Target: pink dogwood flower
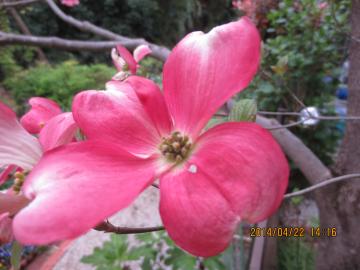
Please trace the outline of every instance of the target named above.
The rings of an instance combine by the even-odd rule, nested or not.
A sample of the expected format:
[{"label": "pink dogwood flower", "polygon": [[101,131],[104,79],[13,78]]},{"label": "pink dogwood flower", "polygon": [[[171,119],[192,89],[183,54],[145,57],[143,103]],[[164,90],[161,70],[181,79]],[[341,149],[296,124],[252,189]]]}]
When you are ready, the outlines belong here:
[{"label": "pink dogwood flower", "polygon": [[29,133],[34,134],[38,134],[48,121],[53,118],[53,117],[62,113],[62,111],[60,107],[57,103],[50,99],[41,97],[34,97],[29,99],[29,103],[31,107],[30,111],[25,114],[25,115],[21,117],[20,121],[22,125]]},{"label": "pink dogwood flower", "polygon": [[60,145],[68,143],[73,139],[77,126],[73,118],[72,113],[68,112],[57,115],[47,122],[47,123],[41,130],[38,137],[32,136],[19,122],[16,117],[16,114],[7,106],[0,102],[0,165],[14,165],[26,171],[30,171],[40,159],[43,153]]},{"label": "pink dogwood flower", "polygon": [[[20,122],[23,127],[31,134],[38,134],[48,121],[57,115],[61,114],[62,112],[61,108],[57,103],[50,99],[41,97],[32,97],[29,101],[31,108],[26,114],[21,117]],[[4,183],[8,178],[9,175],[15,170],[19,170],[16,165],[10,164],[3,167],[0,174],[0,185]]]},{"label": "pink dogwood flower", "polygon": [[142,77],[132,76],[123,81],[108,82],[106,91],[85,91],[78,94],[73,101],[73,114],[75,120],[88,140],[59,147],[46,153],[38,164],[31,172],[23,188],[26,196],[32,199],[31,203],[16,215],[13,226],[15,237],[24,244],[44,244],[63,239],[76,237],[86,232],[108,217],[131,204],[136,197],[156,179],[160,180],[160,213],[165,228],[176,244],[193,255],[202,256],[213,256],[224,250],[228,245],[239,222],[244,221],[255,223],[268,217],[277,209],[282,200],[288,181],[289,169],[285,156],[269,132],[255,123],[243,122],[231,122],[218,125],[206,131],[202,130],[215,112],[232,96],[242,90],[249,84],[256,72],[260,61],[260,38],[257,30],[248,18],[244,17],[238,21],[216,27],[208,33],[194,32],[186,36],[173,50],[165,63],[163,73],[164,95],[155,83]]},{"label": "pink dogwood flower", "polygon": [[134,49],[133,55],[124,47],[120,45],[117,45],[116,48],[112,49],[111,54],[112,59],[114,64],[118,71],[118,73],[112,78],[115,80],[122,80],[126,78],[129,74],[128,69],[132,75],[136,74],[138,68],[140,67],[139,62],[146,56],[152,52],[148,45],[141,45]]},{"label": "pink dogwood flower", "polygon": [[61,0],[61,3],[66,6],[71,7],[73,7],[80,4],[80,1],[78,0]]},{"label": "pink dogwood flower", "polygon": [[[15,170],[22,171],[24,176],[39,162],[43,153],[63,144],[70,142],[73,138],[77,127],[70,112],[64,113],[54,116],[51,120],[47,118],[47,123],[41,130],[38,139],[27,132],[17,119],[15,113],[5,105],[0,102],[0,164],[5,168],[0,177],[0,185],[8,179],[8,175]],[[0,193],[0,237],[2,242],[11,239],[9,232],[9,227],[11,227],[12,221],[8,214],[13,215],[28,204],[29,200],[21,193],[17,194],[8,190],[7,194]],[[28,121],[38,120],[37,114],[34,114],[34,118]]]}]

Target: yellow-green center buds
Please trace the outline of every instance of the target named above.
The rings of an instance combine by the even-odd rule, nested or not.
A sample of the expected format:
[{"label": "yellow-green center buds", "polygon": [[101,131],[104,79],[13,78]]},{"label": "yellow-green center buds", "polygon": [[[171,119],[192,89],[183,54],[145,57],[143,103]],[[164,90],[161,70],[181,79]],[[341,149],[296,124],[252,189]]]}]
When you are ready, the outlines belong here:
[{"label": "yellow-green center buds", "polygon": [[188,136],[184,135],[183,136],[180,132],[176,131],[177,132],[173,132],[170,136],[166,138],[162,138],[162,142],[159,147],[160,150],[163,155],[168,162],[179,163],[180,163],[187,158],[190,152],[192,144],[190,141]]},{"label": "yellow-green center buds", "polygon": [[22,185],[23,185],[25,178],[25,173],[21,172],[16,172],[14,175],[15,179],[14,180],[13,190],[16,194],[20,193]]}]

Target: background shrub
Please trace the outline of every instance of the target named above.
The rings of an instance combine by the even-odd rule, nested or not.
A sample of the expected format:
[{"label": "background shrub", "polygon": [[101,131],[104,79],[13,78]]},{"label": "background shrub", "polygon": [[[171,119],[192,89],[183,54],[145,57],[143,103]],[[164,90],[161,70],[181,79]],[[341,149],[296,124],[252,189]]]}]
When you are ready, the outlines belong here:
[{"label": "background shrub", "polygon": [[48,65],[41,64],[33,68],[16,73],[9,77],[4,82],[5,86],[11,93],[19,107],[18,108],[18,113],[23,113],[26,108],[27,100],[31,97],[36,96],[47,97],[52,99],[59,103],[64,110],[70,110],[73,96],[80,91],[92,89],[96,90],[105,88],[105,83],[115,74],[116,70],[103,64],[85,65],[79,65],[76,61],[70,60],[59,64],[53,67]]}]

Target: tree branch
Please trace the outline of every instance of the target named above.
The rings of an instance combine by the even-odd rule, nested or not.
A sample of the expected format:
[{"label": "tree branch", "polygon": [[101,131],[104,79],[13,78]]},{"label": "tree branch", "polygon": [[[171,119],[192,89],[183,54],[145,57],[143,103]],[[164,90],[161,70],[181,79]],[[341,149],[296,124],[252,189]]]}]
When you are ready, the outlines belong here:
[{"label": "tree branch", "polygon": [[41,37],[37,36],[16,34],[8,33],[0,31],[0,45],[24,45],[35,46],[59,49],[73,51],[108,51],[112,48],[118,44],[120,44],[130,49],[137,47],[139,45],[143,44],[141,39],[134,39],[123,41],[85,41],[64,39],[56,37]]},{"label": "tree branch", "polygon": [[[17,25],[23,34],[29,35],[33,35],[32,34],[29,29],[25,23],[22,19],[20,15],[15,8],[11,7],[10,7],[6,9],[14,19]],[[45,63],[49,63],[44,52],[43,52],[41,48],[37,47],[36,50],[38,56],[40,60],[41,61]]]},{"label": "tree branch", "polygon": [[0,1],[0,7],[5,7],[5,8],[9,7],[13,7],[15,8],[24,6],[32,4],[36,2],[38,2],[41,0],[20,0],[18,1]]},{"label": "tree branch", "polygon": [[80,31],[93,33],[94,34],[105,38],[111,40],[115,40],[124,41],[128,39],[129,38],[123,37],[106,29],[97,26],[87,21],[82,21],[78,20],[73,17],[66,14],[56,5],[54,1],[50,0],[44,0],[50,8],[54,13],[57,16],[62,20],[70,25],[71,25],[79,29]]},{"label": "tree branch", "polygon": [[300,120],[296,122],[291,123],[283,125],[280,124],[277,126],[268,127],[267,129],[270,130],[282,129],[296,126],[300,125],[306,121],[308,119],[303,119],[301,120]]},{"label": "tree branch", "polygon": [[313,191],[317,189],[328,185],[334,183],[345,180],[353,179],[356,178],[360,178],[360,173],[355,173],[357,174],[350,174],[341,176],[326,180],[314,185],[309,187],[295,192],[289,193],[284,195],[284,198],[290,198],[296,196],[302,195],[309,192]]},{"label": "tree branch", "polygon": [[[330,116],[324,115],[318,116],[314,116],[310,114],[311,115],[307,116],[305,120],[311,119],[324,120],[360,120],[360,117],[358,116]],[[292,116],[302,116],[302,114],[297,112],[276,112],[262,111],[258,111],[258,114],[263,115],[273,115]]]},{"label": "tree branch", "polygon": [[145,39],[136,39],[125,37],[103,28],[95,25],[87,21],[80,21],[75,18],[64,13],[56,4],[53,0],[45,0],[48,5],[54,13],[56,15],[61,19],[70,25],[74,26],[81,31],[86,32],[92,33],[94,34],[110,40],[118,40],[122,45],[127,43],[132,44],[138,44],[135,46],[128,46],[128,50],[129,49],[133,50],[137,46],[142,44],[147,45],[151,48],[152,52],[151,55],[156,58],[164,62],[171,51],[165,47],[164,47],[147,42]]},{"label": "tree branch", "polygon": [[101,223],[94,228],[95,230],[102,231],[106,233],[126,234],[135,234],[151,232],[164,230],[164,227],[160,226],[156,227],[136,228],[122,227],[117,227],[112,224],[108,221],[105,221]]}]

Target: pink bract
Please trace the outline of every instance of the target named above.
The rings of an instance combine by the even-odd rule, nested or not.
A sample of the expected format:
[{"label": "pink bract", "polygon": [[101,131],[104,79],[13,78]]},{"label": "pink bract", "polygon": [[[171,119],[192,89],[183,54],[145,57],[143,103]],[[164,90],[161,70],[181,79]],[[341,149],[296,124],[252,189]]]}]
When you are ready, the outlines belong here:
[{"label": "pink bract", "polygon": [[[4,183],[8,178],[9,174],[16,169],[25,173],[31,170],[39,161],[45,151],[50,150],[60,145],[65,144],[73,140],[77,127],[72,117],[72,113],[63,113],[56,116],[51,119],[47,119],[47,124],[40,132],[38,139],[27,132],[17,119],[15,113],[5,105],[0,102],[0,165],[5,168],[0,175],[0,185]],[[27,206],[29,200],[21,194],[17,194],[10,189],[5,194],[0,192],[0,239],[2,243],[8,241],[12,235],[11,230],[12,219],[7,215],[9,214],[12,216],[21,209]]]},{"label": "pink bract", "polygon": [[25,114],[20,120],[22,125],[29,133],[34,134],[38,134],[40,131],[50,119],[59,114],[63,112],[57,103],[50,99],[45,98],[41,97],[34,97],[29,100],[31,107],[30,111]]},{"label": "pink bract", "polygon": [[125,64],[128,68],[129,69],[131,74],[136,74],[137,70],[140,67],[139,62],[146,56],[152,52],[148,45],[140,45],[136,47],[132,55],[126,48],[121,45],[117,45],[115,49],[112,52],[112,54],[113,62],[119,73],[124,71]]},{"label": "pink bract", "polygon": [[232,96],[247,87],[257,70],[260,60],[260,38],[257,30],[248,18],[243,18],[238,21],[216,27],[208,33],[196,32],[187,35],[174,49],[164,65],[163,78],[164,95],[151,80],[133,76],[122,82],[108,82],[106,91],[84,91],[76,96],[73,103],[73,117],[89,141],[62,146],[47,152],[28,177],[24,190],[27,197],[33,199],[31,203],[17,214],[14,220],[14,232],[17,239],[26,244],[42,244],[81,235],[109,216],[129,205],[137,195],[156,179],[160,179],[160,212],[165,228],[177,245],[196,256],[213,256],[223,251],[231,240],[239,221],[258,222],[270,216],[280,204],[287,186],[289,170],[286,158],[270,133],[255,123],[236,122],[221,124],[207,131],[202,130],[215,112]]}]

